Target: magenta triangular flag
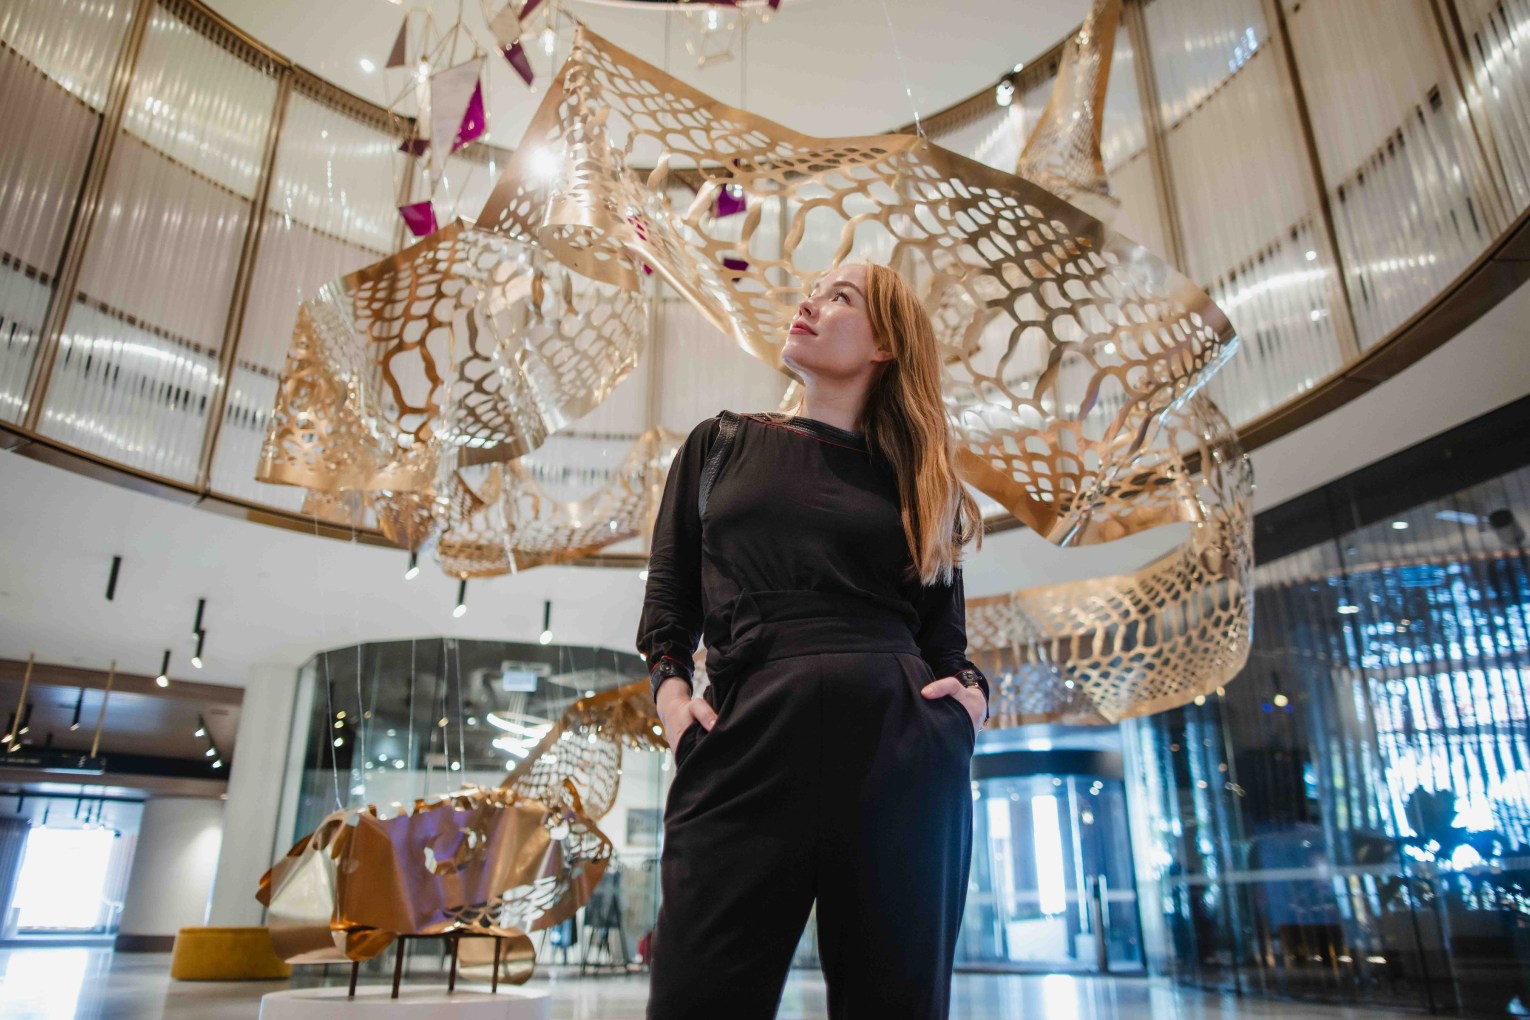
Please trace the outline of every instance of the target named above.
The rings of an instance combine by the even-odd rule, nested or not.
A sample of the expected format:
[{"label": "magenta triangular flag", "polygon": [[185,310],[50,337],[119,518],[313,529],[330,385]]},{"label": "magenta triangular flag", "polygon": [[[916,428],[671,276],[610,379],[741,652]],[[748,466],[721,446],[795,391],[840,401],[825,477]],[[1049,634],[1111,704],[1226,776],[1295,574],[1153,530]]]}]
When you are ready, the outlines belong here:
[{"label": "magenta triangular flag", "polygon": [[486,132],[486,118],[480,83],[475,86],[466,111],[461,122],[451,151],[455,151],[481,136]]},{"label": "magenta triangular flag", "polygon": [[523,48],[520,43],[516,42],[510,46],[503,48],[502,52],[506,60],[525,82],[528,86],[534,81],[534,73]]},{"label": "magenta triangular flag", "polygon": [[724,185],[717,194],[714,206],[714,215],[719,218],[730,216],[744,211],[747,206],[747,200],[741,187],[736,196],[733,190],[734,186]]},{"label": "magenta triangular flag", "polygon": [[438,229],[435,214],[431,202],[424,201],[399,207],[399,211],[406,225],[415,236],[422,237],[433,233]]}]

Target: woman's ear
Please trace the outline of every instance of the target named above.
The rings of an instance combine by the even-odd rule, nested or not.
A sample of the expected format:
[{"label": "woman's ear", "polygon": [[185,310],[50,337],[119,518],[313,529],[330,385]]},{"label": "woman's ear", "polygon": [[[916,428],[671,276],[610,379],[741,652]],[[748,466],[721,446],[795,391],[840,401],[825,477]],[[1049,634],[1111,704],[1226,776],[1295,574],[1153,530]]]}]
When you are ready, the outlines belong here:
[{"label": "woman's ear", "polygon": [[878,347],[875,351],[871,359],[873,363],[887,362],[893,360],[895,356],[891,350],[883,347]]}]

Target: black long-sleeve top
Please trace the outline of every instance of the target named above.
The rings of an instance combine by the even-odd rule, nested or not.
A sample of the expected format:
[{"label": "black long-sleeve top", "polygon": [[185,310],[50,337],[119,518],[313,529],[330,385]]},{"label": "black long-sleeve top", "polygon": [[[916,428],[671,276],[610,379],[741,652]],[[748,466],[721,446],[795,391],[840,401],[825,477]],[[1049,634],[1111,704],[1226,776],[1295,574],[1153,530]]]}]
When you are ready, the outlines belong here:
[{"label": "black long-sleeve top", "polygon": [[757,415],[742,415],[725,459],[712,477],[703,512],[697,506],[709,454],[719,433],[720,415],[702,421],[692,430],[672,461],[654,528],[637,647],[649,665],[654,695],[667,675],[659,667],[667,659],[675,674],[690,680],[697,642],[705,636],[709,646],[726,636],[726,622],[713,615],[743,592],[810,590],[857,596],[905,615],[922,655],[938,679],[971,669],[986,699],[990,695],[986,679],[966,657],[965,606],[960,567],[949,584],[921,585],[900,523],[900,498],[893,469],[885,459],[870,453],[862,436],[803,416],[781,424]]}]

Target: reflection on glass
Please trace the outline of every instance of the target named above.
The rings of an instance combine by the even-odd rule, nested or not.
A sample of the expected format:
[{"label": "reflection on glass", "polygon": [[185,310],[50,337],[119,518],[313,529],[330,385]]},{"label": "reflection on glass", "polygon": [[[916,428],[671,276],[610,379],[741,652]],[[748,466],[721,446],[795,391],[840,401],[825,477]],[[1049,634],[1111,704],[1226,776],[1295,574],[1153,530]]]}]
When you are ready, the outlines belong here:
[{"label": "reflection on glass", "polygon": [[[1484,453],[1507,426],[1499,421],[1477,441],[1441,442],[1306,497],[1259,531],[1266,547],[1257,574],[1255,643],[1248,665],[1236,681],[1205,702],[1125,726],[1137,802],[1148,809],[1134,821],[1147,900],[1162,910],[1164,970],[1192,983],[1329,999],[1372,1001],[1470,1015],[1523,1015],[1530,1005],[1530,723],[1527,719],[1530,587],[1524,522],[1530,521],[1530,469]],[[1530,408],[1521,408],[1507,428],[1522,429]]]}]

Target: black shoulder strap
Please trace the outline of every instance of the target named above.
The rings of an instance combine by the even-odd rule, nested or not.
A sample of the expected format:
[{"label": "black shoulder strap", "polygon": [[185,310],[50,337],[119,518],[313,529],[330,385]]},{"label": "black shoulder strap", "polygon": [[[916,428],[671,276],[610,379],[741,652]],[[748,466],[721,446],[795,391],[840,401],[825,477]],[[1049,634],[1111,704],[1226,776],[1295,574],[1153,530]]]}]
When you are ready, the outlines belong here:
[{"label": "black shoulder strap", "polygon": [[740,420],[739,414],[725,410],[719,413],[719,429],[711,448],[708,459],[705,465],[698,498],[698,516],[704,515],[709,494],[713,484],[731,448]]}]

